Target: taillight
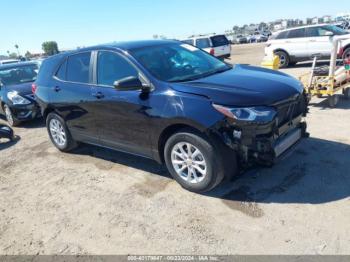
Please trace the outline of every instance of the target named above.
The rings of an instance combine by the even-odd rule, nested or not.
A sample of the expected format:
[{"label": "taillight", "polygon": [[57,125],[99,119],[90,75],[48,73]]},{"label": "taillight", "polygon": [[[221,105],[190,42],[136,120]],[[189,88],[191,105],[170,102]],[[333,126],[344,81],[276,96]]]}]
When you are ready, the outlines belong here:
[{"label": "taillight", "polygon": [[211,48],[210,50],[210,54],[214,56],[215,55],[215,51],[214,48]]},{"label": "taillight", "polygon": [[34,82],[32,85],[32,92],[34,95],[37,89],[37,86]]},{"label": "taillight", "polygon": [[344,48],[342,46],[339,50],[339,51],[338,55],[341,56],[342,56],[344,52]]}]

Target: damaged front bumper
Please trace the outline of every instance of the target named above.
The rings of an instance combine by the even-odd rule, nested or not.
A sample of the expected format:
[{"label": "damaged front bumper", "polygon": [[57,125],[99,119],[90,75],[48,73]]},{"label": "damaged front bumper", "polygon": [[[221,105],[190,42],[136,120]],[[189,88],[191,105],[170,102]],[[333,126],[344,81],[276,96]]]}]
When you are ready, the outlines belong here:
[{"label": "damaged front bumper", "polygon": [[303,119],[303,115],[301,114],[282,125],[278,127],[278,121],[276,120],[266,124],[253,123],[229,124],[226,123],[226,128],[221,128],[220,135],[226,145],[235,151],[241,166],[249,166],[255,164],[270,166],[276,162],[276,160],[290,149],[304,137],[308,137],[307,126]]}]

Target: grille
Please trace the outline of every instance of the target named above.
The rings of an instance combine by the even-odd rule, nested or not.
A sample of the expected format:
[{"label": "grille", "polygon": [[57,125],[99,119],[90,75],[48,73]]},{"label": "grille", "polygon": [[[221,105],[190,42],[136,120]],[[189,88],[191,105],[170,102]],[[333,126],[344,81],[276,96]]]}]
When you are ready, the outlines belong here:
[{"label": "grille", "polygon": [[299,95],[298,97],[292,98],[287,102],[275,105],[276,109],[277,107],[278,126],[281,126],[292,120],[294,118],[302,114],[305,114],[307,105],[306,99],[304,95]]}]

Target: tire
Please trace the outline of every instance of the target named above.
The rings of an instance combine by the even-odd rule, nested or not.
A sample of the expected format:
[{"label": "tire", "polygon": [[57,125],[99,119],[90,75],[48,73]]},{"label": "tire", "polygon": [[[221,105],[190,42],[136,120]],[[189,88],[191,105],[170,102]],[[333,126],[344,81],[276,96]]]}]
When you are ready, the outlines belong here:
[{"label": "tire", "polygon": [[328,98],[329,107],[334,108],[337,106],[339,100],[339,96],[335,95],[331,96]]},{"label": "tire", "polygon": [[[207,138],[200,134],[187,130],[183,130],[169,137],[165,145],[164,156],[167,168],[174,179],[184,188],[192,192],[201,193],[209,191],[218,185],[222,181],[226,174],[229,174],[228,163],[223,159],[224,152],[213,145]],[[180,147],[187,153],[187,156],[181,153]],[[192,156],[188,157],[189,147],[191,152]],[[176,162],[182,162],[182,164],[177,164]],[[195,162],[203,164],[197,165]],[[232,168],[237,169],[237,165]],[[192,154],[197,152],[197,154]],[[202,174],[199,170],[203,172]]]},{"label": "tire", "polygon": [[342,57],[343,61],[346,59],[350,59],[350,47],[349,47],[346,49],[345,50]]},{"label": "tire", "polygon": [[49,113],[46,120],[46,124],[49,136],[53,144],[54,144],[56,148],[63,152],[68,152],[72,150],[77,147],[77,143],[73,139],[66,125],[64,120],[58,115],[55,113]]},{"label": "tire", "polygon": [[343,89],[343,94],[346,99],[350,99],[350,87],[346,87],[348,88]]},{"label": "tire", "polygon": [[286,68],[288,67],[290,63],[290,59],[288,54],[286,52],[282,51],[277,51],[276,50],[275,55],[279,57],[280,61],[280,68]]},{"label": "tire", "polygon": [[21,122],[15,119],[11,110],[7,104],[4,104],[3,109],[4,113],[5,111],[5,116],[8,124],[12,127],[14,127],[18,126]]}]

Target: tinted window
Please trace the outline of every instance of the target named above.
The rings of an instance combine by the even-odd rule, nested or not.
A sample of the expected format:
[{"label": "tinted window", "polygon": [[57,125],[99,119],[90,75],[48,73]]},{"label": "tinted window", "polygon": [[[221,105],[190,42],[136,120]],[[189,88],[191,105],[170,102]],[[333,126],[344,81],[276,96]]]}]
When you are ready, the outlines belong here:
[{"label": "tinted window", "polygon": [[164,45],[147,47],[131,50],[131,54],[155,77],[164,81],[171,82],[188,81],[203,78],[203,77],[230,69],[231,67],[204,51],[195,47],[185,44],[168,44]]},{"label": "tinted window", "polygon": [[306,28],[306,36],[309,37],[317,37],[319,36],[319,32],[318,27],[309,27],[311,28]]},{"label": "tinted window", "polygon": [[66,73],[67,65],[67,61],[65,58],[65,60],[59,68],[56,74],[56,77],[62,80],[66,80]]},{"label": "tinted window", "polygon": [[222,35],[217,35],[219,36],[215,36],[211,37],[211,39],[213,47],[223,46],[224,45],[228,45],[229,43],[228,38],[227,40],[226,36]]},{"label": "tinted window", "polygon": [[194,45],[194,40],[192,39],[187,39],[189,40],[184,40],[181,42],[186,43],[192,45]]},{"label": "tinted window", "polygon": [[288,36],[289,31],[282,31],[284,32],[280,32],[275,38],[276,39],[286,39]]},{"label": "tinted window", "polygon": [[16,85],[35,81],[37,76],[38,70],[38,66],[33,64],[34,65],[19,66],[0,70],[0,82],[5,85]]},{"label": "tinted window", "polygon": [[88,83],[89,81],[89,72],[91,53],[89,52],[84,52],[86,53],[82,53],[74,55],[68,57],[67,63],[67,67],[66,80],[68,81],[82,83]]},{"label": "tinted window", "polygon": [[196,45],[198,48],[202,48],[201,49],[210,47],[210,42],[208,38],[200,38],[202,39],[197,39],[196,41]]},{"label": "tinted window", "polygon": [[105,51],[101,51],[98,55],[97,70],[97,80],[98,84],[103,85],[113,86],[114,82],[121,79],[131,76],[138,77],[138,71],[124,58],[122,56],[112,52]]},{"label": "tinted window", "polygon": [[289,31],[288,38],[298,38],[305,37],[305,30],[303,27],[302,29],[298,29]]}]

